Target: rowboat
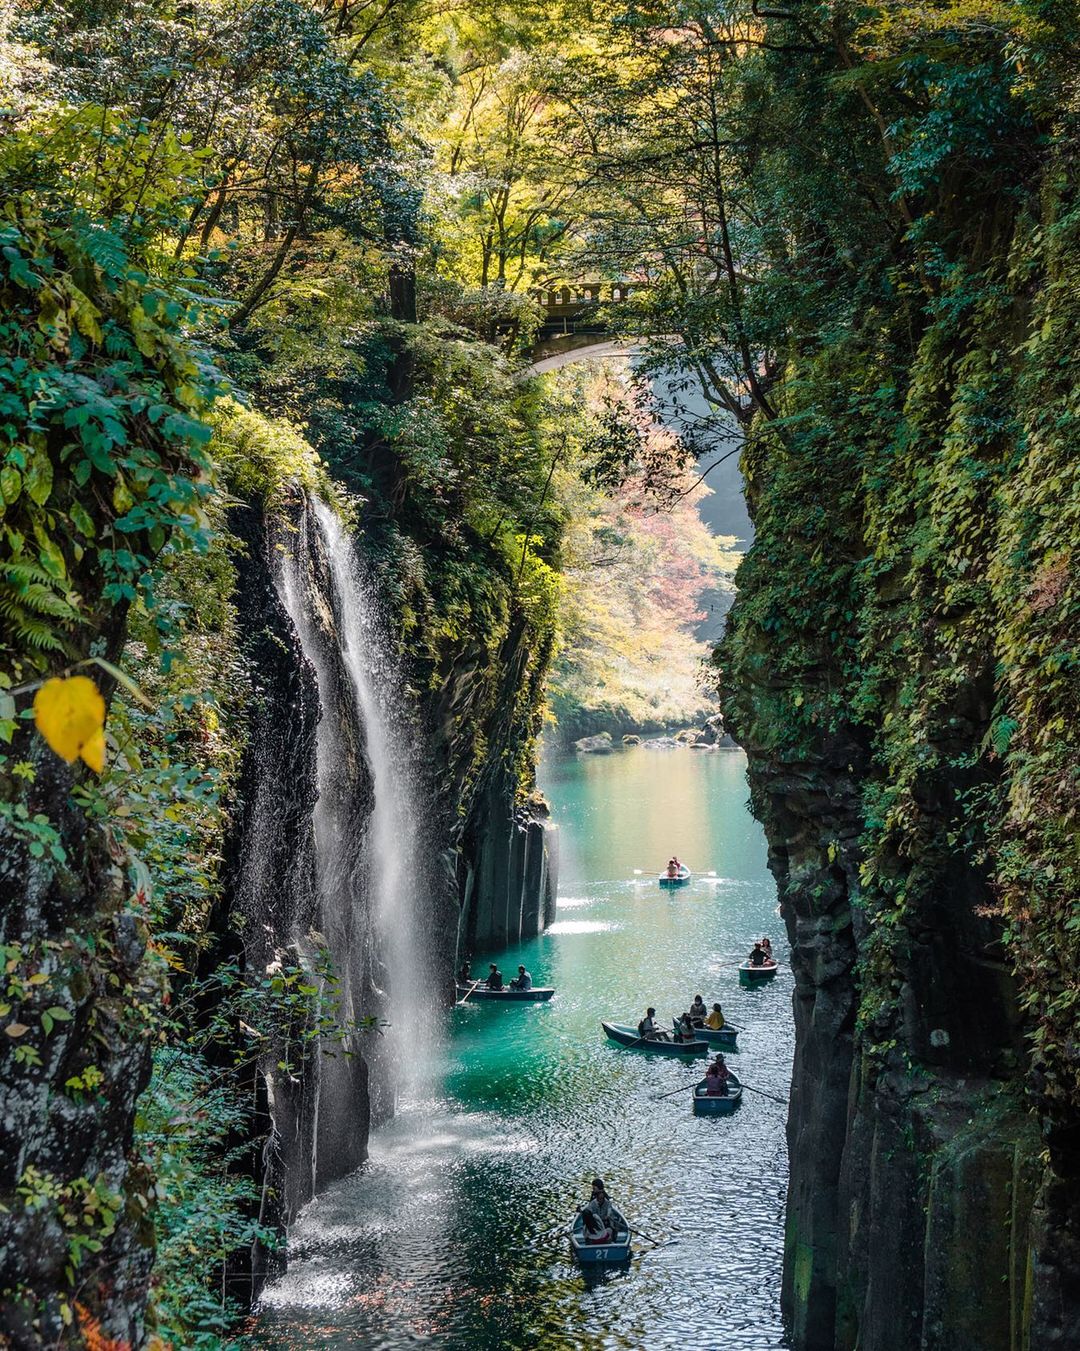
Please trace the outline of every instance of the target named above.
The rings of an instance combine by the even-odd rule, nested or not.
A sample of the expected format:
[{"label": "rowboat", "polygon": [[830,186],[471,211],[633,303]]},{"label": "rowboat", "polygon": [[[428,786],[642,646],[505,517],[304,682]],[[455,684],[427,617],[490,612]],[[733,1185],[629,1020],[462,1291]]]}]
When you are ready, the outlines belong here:
[{"label": "rowboat", "polygon": [[[727,1026],[721,1029],[711,1029],[706,1026],[696,1026],[694,1030],[697,1039],[706,1041],[708,1044],[730,1050],[737,1050],[737,1029]],[[673,1025],[677,1027],[678,1019],[673,1019]]]},{"label": "rowboat", "polygon": [[695,1087],[693,1097],[693,1114],[698,1115],[721,1115],[733,1113],[741,1102],[743,1091],[742,1085],[735,1075],[728,1073],[728,1096],[711,1095],[707,1093],[707,1081],[703,1080]]},{"label": "rowboat", "polygon": [[482,983],[474,989],[471,984],[463,984],[458,982],[456,988],[459,1002],[467,995],[470,1002],[481,1000],[492,1000],[512,1002],[537,1002],[550,1000],[555,992],[554,987],[534,987],[526,991],[513,990],[506,986],[499,990],[490,990]]},{"label": "rowboat", "polygon": [[610,1023],[602,1020],[601,1025],[608,1038],[625,1047],[630,1047],[661,1055],[681,1057],[693,1057],[709,1053],[709,1043],[699,1039],[689,1042],[681,1042],[664,1041],[653,1038],[642,1040],[635,1027]]},{"label": "rowboat", "polygon": [[688,883],[691,879],[691,871],[683,865],[676,876],[671,876],[666,873],[661,873],[658,877],[658,882],[661,887],[678,887]]},{"label": "rowboat", "polygon": [[778,970],[778,965],[775,961],[766,963],[760,966],[753,966],[747,960],[738,967],[740,984],[749,987],[762,983],[774,977]]},{"label": "rowboat", "polygon": [[605,1243],[593,1243],[586,1240],[583,1220],[580,1213],[575,1217],[570,1230],[570,1243],[573,1256],[580,1264],[585,1265],[607,1262],[619,1262],[628,1260],[631,1252],[631,1234],[628,1224],[621,1214],[613,1209],[613,1238]]}]

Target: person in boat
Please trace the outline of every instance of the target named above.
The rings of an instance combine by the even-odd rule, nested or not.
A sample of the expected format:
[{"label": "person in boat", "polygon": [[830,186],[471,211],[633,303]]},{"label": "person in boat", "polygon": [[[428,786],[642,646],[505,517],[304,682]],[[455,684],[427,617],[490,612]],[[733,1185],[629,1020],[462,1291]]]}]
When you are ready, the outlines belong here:
[{"label": "person in boat", "polygon": [[473,983],[473,979],[471,971],[471,962],[467,960],[462,963],[458,976],[458,980],[460,984],[468,985]]},{"label": "person in boat", "polygon": [[767,960],[765,952],[759,942],[755,942],[748,959],[750,966],[755,967],[761,967],[767,964]]},{"label": "person in boat", "polygon": [[704,1023],[708,1013],[707,1008],[700,994],[696,994],[689,1011],[691,1020],[695,1026],[700,1026]]},{"label": "person in boat", "polygon": [[486,982],[487,988],[494,991],[501,991],[503,988],[503,977],[501,972],[495,963],[491,963],[488,976]]},{"label": "person in boat", "polygon": [[688,1011],[682,1014],[678,1021],[676,1031],[676,1039],[683,1043],[696,1041],[696,1035],[693,1022]]},{"label": "person in boat", "polygon": [[672,879],[677,878],[679,874],[680,866],[677,858],[672,857],[669,861],[666,871],[666,876]]},{"label": "person in boat", "polygon": [[704,1020],[704,1026],[711,1030],[717,1031],[722,1030],[725,1025],[725,1021],[720,1003],[713,1003],[712,1010]]},{"label": "person in boat", "polygon": [[590,1200],[580,1209],[588,1242],[601,1243],[610,1241],[614,1233],[614,1218],[612,1205],[602,1178],[593,1178]]},{"label": "person in boat", "polygon": [[657,1027],[655,1020],[656,1009],[651,1006],[647,1008],[645,1016],[638,1022],[638,1035],[641,1040],[668,1040],[667,1035]]},{"label": "person in boat", "polygon": [[722,1055],[718,1054],[706,1071],[706,1092],[708,1096],[728,1096],[730,1072]]},{"label": "person in boat", "polygon": [[774,960],[771,946],[771,942],[768,937],[763,937],[760,941],[760,945],[765,955],[767,962],[771,962]]},{"label": "person in boat", "polygon": [[511,980],[509,986],[511,990],[523,992],[532,989],[532,978],[530,973],[526,969],[524,965],[519,965],[517,977]]}]

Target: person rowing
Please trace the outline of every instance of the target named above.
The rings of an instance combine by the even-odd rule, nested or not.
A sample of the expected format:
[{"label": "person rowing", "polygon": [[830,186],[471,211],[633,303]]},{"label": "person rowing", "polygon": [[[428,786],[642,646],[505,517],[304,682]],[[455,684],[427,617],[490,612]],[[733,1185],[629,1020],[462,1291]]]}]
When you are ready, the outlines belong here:
[{"label": "person rowing", "polygon": [[722,1055],[718,1053],[715,1059],[709,1066],[706,1072],[706,1095],[711,1096],[728,1096],[729,1092],[728,1082],[730,1077],[730,1072]]},{"label": "person rowing", "polygon": [[679,875],[680,869],[680,865],[677,857],[672,857],[669,861],[666,871],[666,876],[670,879],[676,879]]},{"label": "person rowing", "polygon": [[458,980],[460,984],[467,985],[472,983],[473,979],[471,971],[471,962],[467,960],[463,962],[458,974]]},{"label": "person rowing", "polygon": [[602,1178],[593,1178],[590,1200],[580,1210],[587,1243],[604,1243],[611,1240],[614,1230],[614,1219],[613,1208]]},{"label": "person rowing", "polygon": [[752,951],[750,952],[748,960],[751,967],[759,968],[769,964],[770,960],[767,956],[760,942],[755,942]]},{"label": "person rowing", "polygon": [[683,1043],[694,1042],[696,1039],[695,1029],[689,1012],[684,1012],[678,1020],[676,1027],[676,1040]]},{"label": "person rowing", "polygon": [[651,1006],[647,1008],[645,1016],[638,1023],[639,1040],[669,1040],[666,1033],[657,1027],[655,1020],[656,1009]]}]

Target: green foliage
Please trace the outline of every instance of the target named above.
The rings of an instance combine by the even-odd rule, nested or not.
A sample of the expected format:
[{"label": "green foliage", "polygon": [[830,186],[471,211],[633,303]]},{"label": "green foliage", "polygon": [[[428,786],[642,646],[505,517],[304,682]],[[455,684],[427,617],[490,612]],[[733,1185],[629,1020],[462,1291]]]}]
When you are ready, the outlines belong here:
[{"label": "green foliage", "polygon": [[159,1051],[149,1089],[142,1096],[136,1122],[141,1147],[154,1175],[157,1230],[156,1278],[151,1317],[158,1334],[176,1346],[216,1349],[244,1310],[227,1293],[223,1274],[234,1253],[257,1242],[273,1249],[277,1236],[258,1222],[258,1188],[244,1168],[248,1106],[241,1091],[199,1053],[182,1046]]},{"label": "green foliage", "polygon": [[2,305],[0,393],[4,438],[2,532],[0,536],[0,611],[6,622],[2,661],[7,683],[85,654],[91,640],[106,627],[105,614],[137,604],[153,609],[149,563],[170,538],[196,548],[205,542],[203,504],[212,484],[205,449],[210,433],[201,417],[216,389],[212,370],[180,333],[193,314],[127,262],[120,240],[96,233],[88,223],[53,224],[12,202],[0,231],[0,301]]},{"label": "green foliage", "polygon": [[[778,54],[752,59],[776,106],[791,111],[815,102],[818,149],[831,177],[830,202],[804,144],[765,148],[757,170],[788,203],[794,266],[802,253],[833,287],[810,332],[800,284],[774,340],[785,360],[774,420],[759,416],[744,459],[758,538],[739,574],[740,596],[717,663],[726,710],[760,765],[856,779],[864,828],[856,846],[830,844],[828,860],[844,867],[859,915],[860,1046],[885,1058],[900,1038],[901,994],[924,934],[946,928],[957,943],[992,952],[1003,937],[1019,978],[1040,1101],[1053,1113],[1080,1109],[1075,1059],[1077,934],[1075,853],[1077,688],[1072,648],[1078,616],[1073,576],[1078,488],[1072,390],[1078,346],[1075,289],[1066,279],[1076,262],[1077,214],[1070,179],[1075,158],[1073,114],[1047,118],[1075,29],[1046,26],[1025,9],[968,3],[862,12],[856,28],[839,21],[797,52],[778,50],[809,35],[779,16],[766,26]],[[851,153],[837,138],[863,147],[858,175],[841,172]],[[868,200],[893,238],[864,225]]]}]

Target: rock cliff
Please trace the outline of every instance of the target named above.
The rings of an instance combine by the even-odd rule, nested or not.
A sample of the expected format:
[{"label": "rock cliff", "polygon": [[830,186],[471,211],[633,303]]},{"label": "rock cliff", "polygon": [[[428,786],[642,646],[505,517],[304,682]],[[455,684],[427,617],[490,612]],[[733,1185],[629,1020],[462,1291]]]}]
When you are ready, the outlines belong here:
[{"label": "rock cliff", "polygon": [[[806,359],[785,410],[807,421],[787,431],[759,430],[744,458],[757,539],[738,576],[741,589],[718,657],[728,723],[749,754],[753,807],[764,824],[793,955],[797,1043],[788,1132],[792,1156],[783,1301],[799,1351],[890,1351],[897,1347],[1015,1351],[1080,1346],[1076,1142],[1080,1128],[1075,1003],[1075,683],[1065,652],[1076,642],[1077,588],[1071,563],[1079,489],[1073,422],[1059,384],[1076,362],[1076,321],[1056,279],[1075,246],[1075,215],[1058,202],[1059,226],[1047,235],[1030,219],[1007,223],[1013,255],[1027,260],[1023,293],[1010,289],[1016,277],[990,265],[953,308],[923,316],[912,362],[882,357],[898,318],[876,310],[847,344]],[[851,391],[882,379],[876,403]]]}]

